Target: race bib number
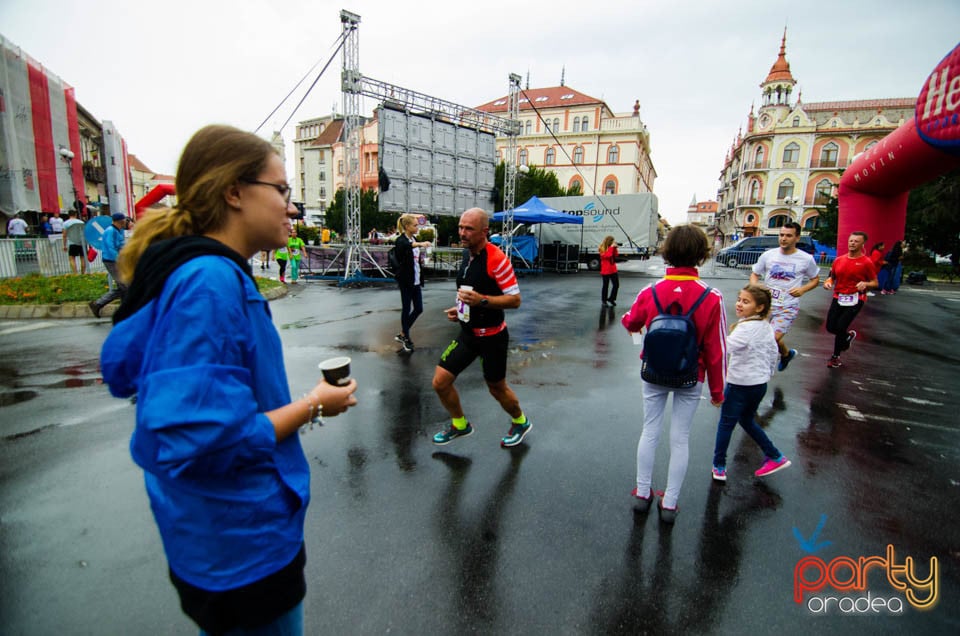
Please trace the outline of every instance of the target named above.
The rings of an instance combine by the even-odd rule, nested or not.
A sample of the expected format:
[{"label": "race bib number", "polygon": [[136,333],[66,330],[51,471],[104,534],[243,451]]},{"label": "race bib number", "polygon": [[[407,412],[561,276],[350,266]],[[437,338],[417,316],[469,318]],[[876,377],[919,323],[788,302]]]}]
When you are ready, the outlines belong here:
[{"label": "race bib number", "polygon": [[776,288],[771,288],[771,292],[772,298],[774,302],[781,302],[788,294],[784,291],[780,289]]},{"label": "race bib number", "polygon": [[293,249],[291,253],[294,256],[299,256],[300,254],[300,250],[298,249]]},{"label": "race bib number", "polygon": [[287,248],[285,247],[281,248],[280,247],[277,251],[278,254],[287,254]]},{"label": "race bib number", "polygon": [[857,305],[859,301],[859,294],[838,294],[837,300],[839,305],[844,307],[853,306]]}]

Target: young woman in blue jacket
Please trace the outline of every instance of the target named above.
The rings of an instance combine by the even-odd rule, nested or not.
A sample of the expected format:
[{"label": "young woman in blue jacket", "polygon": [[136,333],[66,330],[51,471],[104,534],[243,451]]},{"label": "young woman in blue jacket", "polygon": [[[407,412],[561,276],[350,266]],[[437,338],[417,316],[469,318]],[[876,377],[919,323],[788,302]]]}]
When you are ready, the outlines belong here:
[{"label": "young woman in blue jacket", "polygon": [[130,446],[134,461],[144,470],[146,488],[168,561],[170,575],[185,613],[206,633],[229,634],[302,633],[305,588],[303,522],[309,499],[309,468],[296,431],[319,415],[334,416],[355,404],[355,381],[342,388],[319,381],[304,397],[292,400],[282,360],[282,347],[266,301],[258,291],[248,261],[257,251],[276,249],[287,244],[293,208],[283,162],[266,140],[227,126],[207,126],[196,133],[184,149],[176,175],[177,207],[171,212],[146,215],[119,257],[120,276],[130,282],[127,296],[114,318],[115,325],[103,346],[100,365],[113,396],[138,396],[136,422]]}]

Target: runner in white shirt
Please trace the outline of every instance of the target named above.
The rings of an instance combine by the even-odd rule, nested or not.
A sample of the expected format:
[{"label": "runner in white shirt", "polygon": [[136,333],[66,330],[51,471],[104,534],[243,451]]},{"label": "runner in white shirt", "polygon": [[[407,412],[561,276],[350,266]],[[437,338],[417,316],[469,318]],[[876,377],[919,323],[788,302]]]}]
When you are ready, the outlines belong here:
[{"label": "runner in white shirt", "polygon": [[819,285],[819,269],[813,256],[796,248],[800,239],[801,227],[797,222],[789,222],[780,228],[779,237],[779,247],[764,252],[754,266],[750,278],[751,284],[757,284],[761,282],[770,288],[773,298],[770,323],[774,330],[780,354],[779,371],[784,371],[789,363],[797,354],[796,349],[787,349],[783,339],[799,312],[799,298]]}]

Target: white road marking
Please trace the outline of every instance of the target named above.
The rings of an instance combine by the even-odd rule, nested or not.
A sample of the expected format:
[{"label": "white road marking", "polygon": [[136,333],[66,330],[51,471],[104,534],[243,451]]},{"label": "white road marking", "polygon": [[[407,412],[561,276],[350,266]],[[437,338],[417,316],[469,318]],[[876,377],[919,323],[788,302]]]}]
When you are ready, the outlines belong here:
[{"label": "white road marking", "polygon": [[45,322],[31,322],[27,324],[0,330],[0,335],[7,335],[45,329],[53,326],[57,323],[47,321]]},{"label": "white road marking", "polygon": [[859,421],[866,421],[866,417],[861,413],[859,411],[856,406],[838,403],[838,405],[845,410],[848,418]]},{"label": "white road marking", "polygon": [[944,404],[940,402],[936,402],[928,400],[917,398],[913,398],[908,396],[904,396],[903,399],[906,401],[916,404],[923,405],[940,406],[944,406]]},{"label": "white road marking", "polygon": [[904,425],[905,429],[908,430],[912,427],[924,428],[946,432],[960,433],[960,428],[956,427],[950,427],[922,422],[911,421],[907,420],[879,415],[870,414],[865,417],[870,420],[895,423]]}]

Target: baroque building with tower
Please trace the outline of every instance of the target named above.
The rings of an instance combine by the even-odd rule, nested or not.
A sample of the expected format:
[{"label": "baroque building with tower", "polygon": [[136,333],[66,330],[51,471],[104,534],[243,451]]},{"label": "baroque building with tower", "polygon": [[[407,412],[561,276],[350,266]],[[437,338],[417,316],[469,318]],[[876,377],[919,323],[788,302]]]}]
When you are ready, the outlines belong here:
[{"label": "baroque building with tower", "polygon": [[718,243],[725,245],[744,237],[778,233],[780,227],[790,221],[799,222],[805,234],[816,227],[820,212],[836,194],[841,174],[857,155],[869,149],[914,114],[916,98],[893,98],[803,103],[795,80],[786,57],[786,31],[784,31],[779,53],[767,76],[761,84],[761,102],[756,113],[751,105],[746,132],[739,131],[726,155],[720,177],[715,232]]}]

